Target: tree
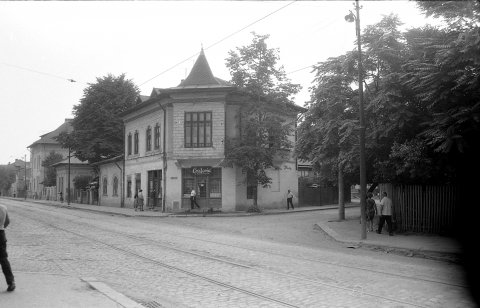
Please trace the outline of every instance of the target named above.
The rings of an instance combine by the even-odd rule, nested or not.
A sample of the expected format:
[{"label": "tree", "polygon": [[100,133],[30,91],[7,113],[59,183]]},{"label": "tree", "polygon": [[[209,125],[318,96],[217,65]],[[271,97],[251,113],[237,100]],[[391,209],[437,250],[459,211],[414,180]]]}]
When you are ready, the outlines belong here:
[{"label": "tree", "polygon": [[97,78],[97,82],[93,84],[89,84],[84,90],[84,94],[79,104],[74,106],[73,110],[74,116],[72,123],[73,131],[70,133],[64,133],[60,134],[57,140],[66,148],[70,148],[76,157],[83,161],[96,162],[105,159],[117,156],[123,153],[123,124],[118,115],[134,105],[139,94],[138,88],[131,80],[127,80],[124,74],[117,77],[110,75],[101,78]]},{"label": "tree", "polygon": [[[432,116],[434,110],[426,100],[421,88],[429,89],[428,84],[419,85],[428,79],[426,69],[418,69],[426,61],[436,61],[431,50],[433,46],[426,48],[422,45],[429,41],[429,37],[436,37],[437,29],[412,29],[405,33],[398,32],[398,26],[402,24],[395,15],[386,16],[378,23],[367,27],[362,36],[363,62],[365,81],[367,178],[369,182],[385,181],[407,183],[422,183],[448,181],[453,174],[446,155],[435,152],[431,142],[439,138],[427,139],[428,130],[426,125],[433,125]],[[297,151],[301,157],[321,162],[321,171],[327,176],[339,171],[337,164],[340,157],[350,166],[346,176],[356,175],[358,157],[356,140],[345,138],[356,136],[358,123],[355,115],[358,109],[356,102],[357,91],[351,87],[355,80],[358,68],[356,64],[357,52],[349,52],[344,55],[330,59],[315,66],[316,76],[312,90],[312,99],[305,117],[306,121],[300,125]],[[439,90],[438,86],[431,89]],[[347,143],[341,141],[352,140]]]},{"label": "tree", "polygon": [[91,176],[87,175],[77,175],[73,180],[75,190],[76,189],[84,190],[89,184],[91,182],[92,178]]},{"label": "tree", "polygon": [[[344,177],[352,174],[357,168],[354,157],[358,156],[353,144],[358,144],[356,135],[357,117],[356,99],[357,95],[351,87],[351,83],[354,82],[354,75],[345,73],[352,68],[352,53],[329,59],[323,63],[316,65],[313,70],[317,72],[312,89],[312,100],[307,104],[308,110],[298,128],[298,137],[295,150],[298,157],[311,162],[319,173],[321,181],[325,184],[330,184],[338,181],[339,196],[344,196]],[[344,219],[343,198],[339,198],[340,205],[339,210],[339,219]]]},{"label": "tree", "polygon": [[238,137],[226,139],[224,166],[239,166],[246,176],[247,185],[251,184],[253,191],[254,208],[257,209],[257,186],[267,187],[271,182],[271,178],[267,176],[266,170],[270,168],[277,168],[276,160],[289,154],[292,145],[288,138],[291,134],[294,123],[289,122],[287,118],[296,107],[290,98],[301,90],[299,85],[291,83],[286,76],[282,66],[278,67],[277,63],[279,59],[278,50],[267,47],[268,35],[258,35],[253,32],[253,39],[250,45],[238,48],[234,51],[230,51],[226,63],[232,77],[231,82],[249,97],[240,107],[239,123],[241,123],[239,129],[240,133]]},{"label": "tree", "polygon": [[63,160],[63,156],[61,154],[54,152],[56,151],[51,151],[47,157],[43,160],[41,165],[45,168],[45,174],[44,181],[40,184],[42,184],[47,187],[56,185],[56,173],[55,169],[52,165],[59,162]]},{"label": "tree", "polygon": [[0,190],[2,194],[5,194],[10,188],[12,184],[15,180],[15,169],[13,164],[7,164],[9,165],[4,165],[0,166]]}]

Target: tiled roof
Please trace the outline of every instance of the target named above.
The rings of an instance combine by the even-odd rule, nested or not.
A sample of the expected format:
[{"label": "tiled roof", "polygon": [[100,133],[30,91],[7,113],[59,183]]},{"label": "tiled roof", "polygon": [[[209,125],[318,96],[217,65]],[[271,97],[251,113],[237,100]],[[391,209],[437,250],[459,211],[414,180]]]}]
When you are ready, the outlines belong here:
[{"label": "tiled roof", "polygon": [[225,81],[215,77],[212,72],[209,65],[202,48],[201,52],[192,68],[190,74],[179,84],[177,88],[196,87],[222,86],[229,86],[229,84]]},{"label": "tiled roof", "polygon": [[55,140],[54,137],[57,137],[60,133],[65,132],[71,132],[73,129],[71,125],[71,121],[74,119],[65,119],[65,122],[56,129],[55,130],[40,136],[40,139],[31,144],[31,145],[27,147],[30,148],[35,145],[38,144],[58,144],[58,141]]},{"label": "tiled roof", "polygon": [[[78,159],[77,157],[73,156],[70,159],[70,164],[73,165],[73,164],[78,165],[88,165],[88,162],[84,162]],[[68,157],[60,161],[51,165],[52,166],[58,166],[68,164]]]}]

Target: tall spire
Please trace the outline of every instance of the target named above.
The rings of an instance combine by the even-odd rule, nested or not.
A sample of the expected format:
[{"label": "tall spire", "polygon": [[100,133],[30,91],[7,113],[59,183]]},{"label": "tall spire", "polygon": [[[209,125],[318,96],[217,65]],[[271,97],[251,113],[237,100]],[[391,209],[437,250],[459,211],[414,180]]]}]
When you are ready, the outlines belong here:
[{"label": "tall spire", "polygon": [[192,86],[219,85],[221,84],[216,80],[211,70],[205,55],[203,48],[203,43],[201,49],[201,50],[199,55],[190,73],[185,80],[182,81],[179,86],[181,87]]}]

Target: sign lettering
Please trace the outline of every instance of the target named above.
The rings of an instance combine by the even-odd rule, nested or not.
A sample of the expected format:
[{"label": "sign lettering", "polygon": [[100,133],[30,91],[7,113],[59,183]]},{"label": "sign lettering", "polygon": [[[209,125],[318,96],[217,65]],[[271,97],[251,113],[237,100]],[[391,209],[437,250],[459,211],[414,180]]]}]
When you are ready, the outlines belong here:
[{"label": "sign lettering", "polygon": [[196,167],[192,168],[192,174],[195,175],[210,175],[212,172],[212,168],[210,167]]}]

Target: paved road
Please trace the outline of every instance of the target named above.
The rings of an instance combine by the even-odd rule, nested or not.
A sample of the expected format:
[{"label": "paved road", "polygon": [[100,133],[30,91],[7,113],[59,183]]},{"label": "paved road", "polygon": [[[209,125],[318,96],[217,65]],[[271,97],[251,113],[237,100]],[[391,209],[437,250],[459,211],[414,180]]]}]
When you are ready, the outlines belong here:
[{"label": "paved road", "polygon": [[12,218],[12,223],[8,230],[10,258],[14,271],[54,273],[79,277],[93,277],[147,307],[475,307],[468,297],[460,266],[443,262],[409,258],[341,247],[305,223],[310,218],[296,215],[275,215],[231,218],[203,217],[185,219],[179,218],[135,218],[84,212],[61,208],[55,208],[27,202],[0,201],[8,205]]}]

